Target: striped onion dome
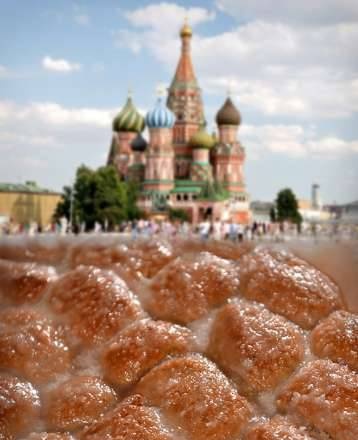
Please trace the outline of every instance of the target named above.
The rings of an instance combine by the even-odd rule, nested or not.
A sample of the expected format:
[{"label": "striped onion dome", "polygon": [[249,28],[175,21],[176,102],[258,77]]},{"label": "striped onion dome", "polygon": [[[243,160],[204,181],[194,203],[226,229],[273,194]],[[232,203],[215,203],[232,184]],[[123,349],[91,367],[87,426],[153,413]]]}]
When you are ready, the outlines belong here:
[{"label": "striped onion dome", "polygon": [[133,103],[131,97],[128,97],[127,101],[121,112],[117,115],[113,121],[113,131],[120,132],[134,132],[139,133],[143,131],[145,127],[144,117],[138,112]]},{"label": "striped onion dome", "polygon": [[166,107],[161,98],[159,98],[156,105],[154,109],[148,112],[146,116],[146,123],[149,128],[173,128],[175,121],[175,117],[173,113]]},{"label": "striped onion dome", "polygon": [[215,144],[216,143],[214,138],[210,135],[203,129],[202,129],[193,135],[189,142],[189,144],[192,148],[197,149],[211,149]]},{"label": "striped onion dome", "polygon": [[147,146],[148,145],[146,140],[145,140],[141,134],[138,134],[135,139],[131,142],[131,147],[133,151],[143,152],[146,150]]}]

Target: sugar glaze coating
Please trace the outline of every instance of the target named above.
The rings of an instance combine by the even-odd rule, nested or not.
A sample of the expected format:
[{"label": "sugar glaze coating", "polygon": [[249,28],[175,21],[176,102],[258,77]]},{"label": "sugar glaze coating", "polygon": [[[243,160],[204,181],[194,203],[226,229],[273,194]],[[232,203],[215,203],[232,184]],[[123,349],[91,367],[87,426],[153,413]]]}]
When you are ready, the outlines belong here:
[{"label": "sugar glaze coating", "polygon": [[51,321],[38,312],[29,309],[12,307],[4,310],[0,313],[0,368],[9,370],[16,373],[35,383],[44,383],[55,378],[57,374],[64,373],[70,368],[71,362],[71,354],[65,339],[62,334]]},{"label": "sugar glaze coating", "polygon": [[162,269],[152,280],[150,284],[150,295],[147,305],[149,312],[157,318],[186,324],[202,317],[212,309],[224,303],[228,298],[237,294],[239,287],[239,281],[236,263],[226,260],[209,253],[205,252],[197,255],[193,258],[178,258]]},{"label": "sugar glaze coating", "polygon": [[211,332],[208,352],[223,369],[234,378],[237,376],[243,382],[246,389],[252,392],[266,391],[275,387],[290,374],[294,371],[303,357],[303,339],[297,327],[281,316],[275,315],[260,305],[243,301],[231,303],[221,308],[216,316]]},{"label": "sugar glaze coating", "polygon": [[[63,241],[47,245],[30,242],[21,244],[17,250],[0,248],[8,260],[4,264],[6,276],[13,288],[12,268],[20,268],[29,279],[3,301],[0,313],[0,371],[16,385],[21,392],[8,408],[7,420],[0,414],[0,438],[7,440],[205,440],[277,440],[283,438],[299,440],[348,440],[357,439],[356,376],[356,315],[344,310],[338,286],[310,264],[290,253],[250,245],[242,247],[230,243],[208,242],[204,244],[176,240],[123,241],[111,236]],[[37,291],[37,277],[47,276],[49,266],[54,276]]]},{"label": "sugar glaze coating", "polygon": [[301,259],[288,252],[258,248],[252,252],[243,256],[240,262],[240,288],[244,296],[248,299],[261,302],[273,312],[284,316],[305,329],[310,329],[321,319],[327,316],[334,310],[344,308],[339,289],[327,276]]},{"label": "sugar glaze coating", "polygon": [[189,439],[202,440],[231,440],[237,437],[248,420],[251,410],[249,403],[241,396],[216,365],[199,355],[188,355],[166,361],[154,368],[145,376],[141,380],[136,388],[137,392],[143,395],[149,404],[159,407],[172,422],[184,430]]}]

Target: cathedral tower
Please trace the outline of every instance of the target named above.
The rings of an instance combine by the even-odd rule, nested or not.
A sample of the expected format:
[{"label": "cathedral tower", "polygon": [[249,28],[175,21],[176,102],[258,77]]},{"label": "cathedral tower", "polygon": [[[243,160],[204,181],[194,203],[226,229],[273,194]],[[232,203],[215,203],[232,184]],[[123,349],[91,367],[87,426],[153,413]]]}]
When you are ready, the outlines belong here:
[{"label": "cathedral tower", "polygon": [[113,119],[113,133],[112,142],[108,159],[107,164],[115,166],[121,178],[125,180],[128,178],[128,168],[132,163],[134,158],[131,145],[137,135],[143,131],[145,127],[144,119],[134,106],[131,96],[129,94],[126,104],[117,116]]},{"label": "cathedral tower", "polygon": [[191,138],[190,143],[192,150],[193,155],[192,159],[190,177],[193,182],[210,182],[213,180],[213,176],[212,167],[210,163],[210,159],[209,155],[210,151],[214,146],[215,142],[214,138],[207,133],[204,129],[201,129]]},{"label": "cathedral tower", "polygon": [[[205,129],[206,123],[203,110],[202,93],[196,78],[191,58],[192,28],[187,23],[180,29],[181,53],[175,74],[168,91],[167,99],[159,98],[153,110],[148,112],[145,119],[138,112],[129,96],[126,104],[113,121],[113,138],[108,163],[114,164],[121,178],[130,181],[137,182],[139,190],[138,205],[143,212],[156,218],[163,218],[170,214],[170,208],[184,210],[193,222],[197,223],[206,218],[232,219],[246,224],[250,221],[249,198],[245,185],[243,171],[245,159],[245,151],[238,139],[238,131],[241,121],[241,115],[229,97],[215,116],[218,127],[218,134],[209,135]],[[150,135],[148,143],[141,135],[146,124]]]},{"label": "cathedral tower", "polygon": [[144,188],[145,193],[151,198],[152,207],[160,206],[164,204],[167,196],[174,186],[174,161],[173,138],[173,129],[175,118],[172,112],[166,106],[159,97],[157,103],[153,110],[148,112],[146,119],[146,123],[148,127],[150,137],[146,157],[146,162]]},{"label": "cathedral tower", "polygon": [[176,72],[169,89],[167,104],[176,116],[176,120],[173,133],[173,140],[176,158],[175,165],[175,175],[179,178],[189,178],[190,168],[190,161],[192,157],[191,149],[189,143],[192,136],[197,132],[204,122],[203,105],[201,93],[195,74],[191,58],[191,48],[192,30],[187,23],[182,28],[180,32],[181,42],[181,53]]},{"label": "cathedral tower", "polygon": [[233,103],[229,96],[222,107],[217,114],[216,119],[219,132],[219,141],[215,149],[215,179],[226,188],[231,195],[235,196],[241,201],[246,201],[246,193],[243,172],[243,166],[245,158],[245,152],[237,138],[238,129],[241,122],[241,115]]},{"label": "cathedral tower", "polygon": [[129,180],[139,183],[143,182],[145,175],[145,164],[146,162],[145,153],[148,145],[146,140],[143,138],[142,134],[139,133],[136,138],[132,141],[131,146],[133,154],[133,159],[129,167],[128,172]]}]

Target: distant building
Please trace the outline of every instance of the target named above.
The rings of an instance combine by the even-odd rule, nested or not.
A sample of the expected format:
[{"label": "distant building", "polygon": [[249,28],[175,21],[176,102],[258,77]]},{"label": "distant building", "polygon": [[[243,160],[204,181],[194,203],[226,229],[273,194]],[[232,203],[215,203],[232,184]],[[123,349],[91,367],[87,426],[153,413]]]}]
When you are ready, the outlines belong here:
[{"label": "distant building", "polygon": [[358,200],[350,203],[340,205],[336,204],[330,205],[325,206],[325,209],[331,213],[331,217],[343,223],[352,224],[358,225]]},{"label": "distant building", "polygon": [[311,203],[311,207],[316,210],[321,210],[322,206],[322,204],[320,194],[320,187],[318,184],[314,183],[315,184],[312,184]]},{"label": "distant building", "polygon": [[323,206],[320,194],[320,187],[317,183],[313,183],[311,189],[311,200],[299,199],[298,201],[299,211],[304,221],[309,222],[326,222],[332,219],[332,214],[329,209]]},{"label": "distant building", "polygon": [[342,205],[341,220],[347,223],[351,223],[358,224],[358,201],[355,201],[344,205]]},{"label": "distant building", "polygon": [[[112,141],[107,163],[115,166],[122,180],[138,181],[141,188],[139,207],[150,215],[156,215],[167,212],[169,208],[180,208],[186,211],[195,223],[207,217],[224,219],[229,218],[246,224],[250,220],[249,196],[246,190],[243,171],[245,159],[245,150],[238,139],[238,131],[241,121],[241,115],[229,96],[216,116],[218,136],[207,133],[201,90],[195,75],[191,57],[191,48],[192,30],[186,23],[179,32],[182,44],[181,53],[175,74],[168,91],[166,104],[160,97],[154,109],[148,112],[145,118],[137,111],[130,96],[122,111],[114,118]],[[146,125],[149,130],[149,143],[141,135]]]},{"label": "distant building", "polygon": [[253,201],[250,205],[250,208],[252,216],[252,220],[258,222],[270,222],[271,220],[270,215],[271,209],[275,207],[275,204],[272,202]]},{"label": "distant building", "polygon": [[331,213],[327,210],[326,210],[321,207],[316,207],[312,204],[312,200],[299,199],[298,202],[299,211],[304,221],[309,222],[322,222],[330,220],[332,217]]},{"label": "distant building", "polygon": [[358,201],[355,201],[344,205],[342,205],[342,209],[341,216],[340,218],[342,222],[352,224],[358,224]]},{"label": "distant building", "polygon": [[27,224],[31,222],[35,222],[43,227],[51,223],[54,212],[58,203],[61,199],[61,194],[40,187],[34,182],[27,182],[24,184],[18,184],[0,183],[0,220],[7,221],[11,220],[16,223],[21,224]]}]

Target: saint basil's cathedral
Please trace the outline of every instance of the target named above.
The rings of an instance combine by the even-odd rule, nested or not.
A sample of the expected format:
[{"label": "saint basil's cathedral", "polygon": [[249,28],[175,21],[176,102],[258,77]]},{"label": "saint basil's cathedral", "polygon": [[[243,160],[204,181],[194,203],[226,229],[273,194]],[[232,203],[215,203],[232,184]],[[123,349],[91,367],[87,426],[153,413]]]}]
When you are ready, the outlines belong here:
[{"label": "saint basil's cathedral", "polygon": [[[122,110],[113,120],[113,138],[107,163],[115,166],[121,179],[138,182],[141,188],[138,206],[149,215],[163,214],[170,208],[185,210],[194,223],[207,219],[231,220],[245,224],[250,220],[249,197],[245,187],[243,172],[245,152],[237,137],[238,129],[242,118],[229,96],[215,117],[219,134],[207,134],[201,91],[194,73],[190,50],[192,31],[189,25],[185,23],[180,32],[182,44],[180,57],[174,78],[168,90],[168,95],[166,103],[160,97],[153,110],[149,111],[145,118],[137,111],[130,96]],[[146,126],[149,132],[149,142],[143,138],[142,133]]]}]

